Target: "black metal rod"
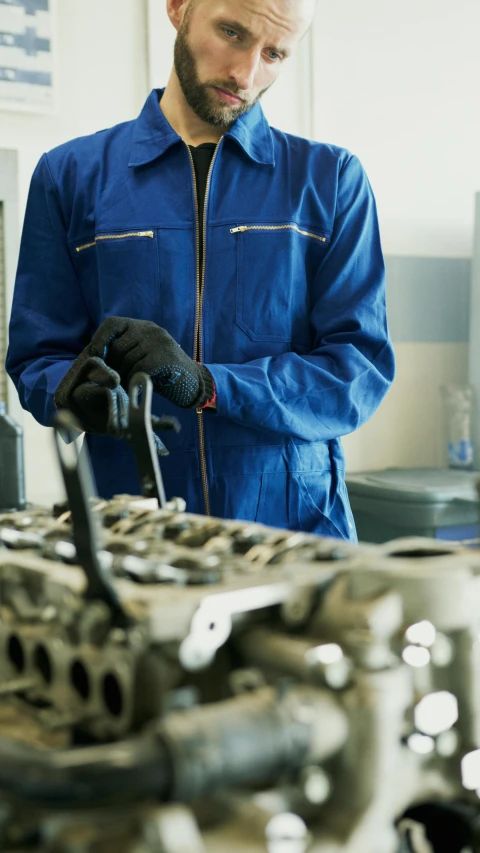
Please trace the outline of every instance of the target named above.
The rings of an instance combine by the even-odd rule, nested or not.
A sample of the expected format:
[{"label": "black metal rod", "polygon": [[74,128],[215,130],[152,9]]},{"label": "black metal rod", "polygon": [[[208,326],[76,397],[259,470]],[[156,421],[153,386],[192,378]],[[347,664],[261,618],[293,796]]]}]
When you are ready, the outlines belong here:
[{"label": "black metal rod", "polygon": [[89,505],[95,494],[94,480],[86,447],[83,446],[81,455],[75,442],[81,428],[68,410],[61,410],[56,413],[54,420],[54,432],[55,444],[71,513],[74,545],[76,549],[77,561],[84,571],[87,578],[86,598],[105,602],[111,611],[112,621],[116,626],[125,627],[129,621],[119,599],[109,571],[101,563],[98,556],[99,549],[98,522]]},{"label": "black metal rod", "polygon": [[138,373],[133,376],[129,386],[129,400],[130,398],[128,437],[133,449],[141,482],[143,496],[157,498],[160,507],[165,507],[166,499],[163,482],[153,435],[151,409],[153,389],[152,382],[146,373]]}]

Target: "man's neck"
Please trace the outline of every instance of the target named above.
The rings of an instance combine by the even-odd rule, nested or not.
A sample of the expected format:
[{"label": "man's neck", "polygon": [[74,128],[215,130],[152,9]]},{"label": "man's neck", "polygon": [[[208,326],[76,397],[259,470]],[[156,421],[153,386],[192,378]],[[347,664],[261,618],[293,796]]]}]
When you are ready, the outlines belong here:
[{"label": "man's neck", "polygon": [[228,128],[216,127],[202,121],[189,106],[186,100],[174,69],[173,69],[160,103],[160,107],[170,125],[187,144],[197,146],[206,142],[217,143]]}]

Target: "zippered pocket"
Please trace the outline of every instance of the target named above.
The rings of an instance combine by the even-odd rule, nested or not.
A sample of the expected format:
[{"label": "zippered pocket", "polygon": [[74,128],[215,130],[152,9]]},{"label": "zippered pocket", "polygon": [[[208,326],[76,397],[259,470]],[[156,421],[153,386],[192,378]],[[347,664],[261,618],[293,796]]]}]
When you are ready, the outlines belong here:
[{"label": "zippered pocket", "polygon": [[73,258],[80,285],[92,316],[100,322],[107,316],[141,317],[152,320],[161,326],[161,288],[159,284],[159,250],[156,230],[142,230],[126,229],[122,232],[97,233],[90,241],[84,241],[73,248]]},{"label": "zippered pocket", "polygon": [[242,233],[250,231],[264,231],[268,232],[279,231],[292,230],[301,235],[318,241],[322,243],[328,243],[328,238],[322,235],[318,235],[312,232],[305,230],[294,224],[286,224],[282,225],[262,225],[238,226],[230,229],[230,233],[233,234]]},{"label": "zippered pocket", "polygon": [[229,231],[235,241],[237,262],[236,323],[252,341],[278,342],[284,346],[275,348],[275,352],[285,351],[285,346],[295,344],[307,350],[311,342],[310,313],[312,306],[314,282],[328,247],[329,235],[295,223],[233,225]]},{"label": "zippered pocket", "polygon": [[132,231],[113,234],[100,234],[95,236],[94,240],[79,246],[75,248],[75,252],[78,253],[95,246],[102,241],[133,239],[134,238],[147,238],[154,239],[154,233],[151,229],[147,231]]}]

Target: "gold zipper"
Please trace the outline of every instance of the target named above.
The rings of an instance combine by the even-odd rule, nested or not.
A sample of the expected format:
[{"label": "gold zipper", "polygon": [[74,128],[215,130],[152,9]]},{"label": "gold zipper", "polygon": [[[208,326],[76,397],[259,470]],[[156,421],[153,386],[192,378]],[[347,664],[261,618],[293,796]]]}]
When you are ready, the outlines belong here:
[{"label": "gold zipper", "polygon": [[194,348],[193,346],[194,359],[198,361],[198,348],[199,326],[198,318],[201,295],[201,282],[200,259],[200,229],[199,216],[198,195],[197,184],[194,161],[189,146],[185,142],[191,164],[195,204],[196,232],[195,230],[196,240],[196,305],[194,337]]},{"label": "gold zipper", "polygon": [[[203,294],[205,279],[206,241],[207,219],[207,210],[211,176],[219,147],[222,141],[223,136],[217,144],[209,169],[205,191],[203,226],[203,261],[200,270],[200,236],[197,185],[193,157],[187,142],[186,145],[191,164],[195,199],[196,229],[196,312],[194,338],[194,358],[197,362],[202,363],[203,351],[201,330],[202,318]],[[205,509],[205,515],[211,515],[207,473],[203,417],[204,413],[202,409],[197,409],[197,418],[199,438],[200,463]]]},{"label": "gold zipper", "polygon": [[241,226],[230,229],[230,234],[242,233],[248,231],[267,231],[286,230],[290,229],[295,231],[301,235],[318,240],[323,243],[328,242],[328,238],[317,235],[301,229],[297,225],[291,224],[286,224],[284,225],[276,225],[266,226],[259,225],[245,226]]},{"label": "gold zipper", "polygon": [[114,240],[137,237],[143,237],[154,238],[154,232],[150,230],[151,231],[140,231],[106,235],[99,235],[95,237],[94,241],[88,243],[78,247],[75,250],[77,253],[94,246],[100,241],[107,240]]}]

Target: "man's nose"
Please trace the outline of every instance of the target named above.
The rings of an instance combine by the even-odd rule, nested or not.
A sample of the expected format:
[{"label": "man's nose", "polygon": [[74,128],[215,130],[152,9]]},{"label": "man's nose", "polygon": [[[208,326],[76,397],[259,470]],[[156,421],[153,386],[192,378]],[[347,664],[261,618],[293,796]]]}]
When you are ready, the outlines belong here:
[{"label": "man's nose", "polygon": [[239,58],[234,67],[231,68],[230,77],[234,79],[239,90],[246,92],[253,88],[256,73],[259,65],[260,57],[256,51],[243,54]]}]

